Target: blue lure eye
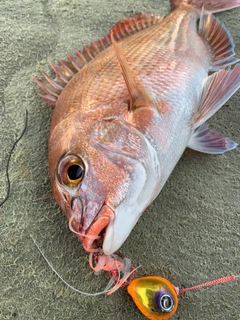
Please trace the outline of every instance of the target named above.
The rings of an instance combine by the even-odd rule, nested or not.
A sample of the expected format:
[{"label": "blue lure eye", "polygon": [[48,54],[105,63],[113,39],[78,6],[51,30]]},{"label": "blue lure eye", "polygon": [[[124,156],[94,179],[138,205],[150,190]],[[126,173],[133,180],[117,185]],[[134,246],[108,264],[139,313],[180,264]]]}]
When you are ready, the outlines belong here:
[{"label": "blue lure eye", "polygon": [[174,307],[174,300],[171,294],[169,294],[169,292],[161,290],[162,291],[158,291],[155,296],[155,305],[156,307],[160,312],[167,313],[172,311]]}]

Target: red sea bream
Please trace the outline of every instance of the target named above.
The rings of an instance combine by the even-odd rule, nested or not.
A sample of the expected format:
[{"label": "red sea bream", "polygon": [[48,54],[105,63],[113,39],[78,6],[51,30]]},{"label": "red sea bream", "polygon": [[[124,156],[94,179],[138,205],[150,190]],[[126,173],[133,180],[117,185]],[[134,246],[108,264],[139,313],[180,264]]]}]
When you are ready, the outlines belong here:
[{"label": "red sea bream", "polygon": [[92,43],[74,55],[68,55],[68,60],[60,60],[58,65],[51,65],[57,76],[54,80],[42,72],[45,80],[34,79],[47,94],[41,95],[46,102],[55,105],[52,117],[49,140],[49,168],[54,197],[68,218],[71,230],[76,233],[88,252],[102,251],[104,256],[110,256],[120,248],[144,211],[160,192],[186,147],[210,154],[220,154],[235,148],[237,144],[208,128],[206,122],[234,93],[240,87],[240,65],[234,55],[234,43],[229,31],[212,13],[218,12],[240,6],[240,0],[221,1],[211,0],[205,1],[195,0],[171,0],[172,12],[166,17],[155,14],[141,13],[121,21],[104,37]]}]

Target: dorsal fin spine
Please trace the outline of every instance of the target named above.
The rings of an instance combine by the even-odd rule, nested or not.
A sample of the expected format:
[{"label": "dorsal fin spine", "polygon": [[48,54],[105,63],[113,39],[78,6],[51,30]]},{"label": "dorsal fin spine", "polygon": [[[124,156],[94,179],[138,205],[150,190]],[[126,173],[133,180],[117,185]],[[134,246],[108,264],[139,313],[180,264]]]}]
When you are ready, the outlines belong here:
[{"label": "dorsal fin spine", "polygon": [[41,73],[44,77],[51,85],[51,86],[55,88],[56,90],[61,91],[63,90],[63,87],[47,75],[45,72],[41,71],[40,71]]},{"label": "dorsal fin spine", "polygon": [[100,52],[98,45],[97,45],[99,41],[94,41],[96,42],[92,41],[91,44],[95,51],[99,54]]},{"label": "dorsal fin spine", "polygon": [[57,98],[55,98],[52,96],[48,95],[38,94],[45,102],[46,103],[50,105],[55,105],[57,100]]},{"label": "dorsal fin spine", "polygon": [[40,80],[35,77],[33,77],[33,78],[38,85],[48,94],[55,98],[58,98],[59,93],[57,91],[56,93],[56,89],[54,89],[54,87],[49,85],[49,83],[46,83]]},{"label": "dorsal fin spine", "polygon": [[50,65],[53,70],[56,74],[57,77],[61,80],[62,80],[62,82],[66,84],[68,83],[68,79],[67,78],[63,73],[63,69],[59,66],[55,64],[51,63]]},{"label": "dorsal fin spine", "polygon": [[88,63],[88,62],[85,58],[81,51],[80,50],[76,50],[76,54],[80,60],[83,64],[84,65]]},{"label": "dorsal fin spine", "polygon": [[[81,63],[78,57],[76,55],[72,55],[68,54],[67,57],[68,59],[72,64],[77,71],[79,71],[81,69],[80,64]],[[79,61],[77,61],[78,59]]]},{"label": "dorsal fin spine", "polygon": [[71,67],[67,66],[70,64],[72,67],[72,65],[69,61],[63,60],[58,60],[58,61],[60,65],[63,69],[65,72],[67,76],[72,77],[76,74],[69,68]]}]

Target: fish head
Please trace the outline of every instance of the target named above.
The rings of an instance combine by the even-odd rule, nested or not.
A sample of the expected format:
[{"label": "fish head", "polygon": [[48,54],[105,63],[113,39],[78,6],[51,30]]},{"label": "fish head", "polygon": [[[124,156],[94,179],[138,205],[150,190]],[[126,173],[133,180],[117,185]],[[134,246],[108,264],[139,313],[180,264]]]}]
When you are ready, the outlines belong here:
[{"label": "fish head", "polygon": [[81,113],[75,114],[63,120],[56,126],[51,129],[49,143],[49,165],[53,191],[55,199],[69,220],[70,229],[78,236],[86,250],[91,252],[101,243],[104,254],[110,255],[119,249],[130,233],[141,214],[152,200],[152,192],[156,175],[152,168],[158,167],[152,162],[151,151],[149,154],[149,144],[142,133],[129,123],[117,117],[104,118],[100,120],[85,118]]}]

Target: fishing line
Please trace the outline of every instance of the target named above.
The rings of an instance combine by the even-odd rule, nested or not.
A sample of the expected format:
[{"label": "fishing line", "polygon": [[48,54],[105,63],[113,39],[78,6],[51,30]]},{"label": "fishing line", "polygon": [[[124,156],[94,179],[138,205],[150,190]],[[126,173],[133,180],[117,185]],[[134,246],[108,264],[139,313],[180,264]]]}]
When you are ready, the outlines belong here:
[{"label": "fishing line", "polygon": [[27,128],[28,120],[28,110],[26,109],[25,125],[21,134],[14,143],[10,151],[7,161],[6,169],[7,187],[7,192],[5,198],[0,202],[0,206],[1,206],[6,202],[9,197],[11,184],[10,182],[9,175],[9,166],[11,158],[11,156],[17,144],[22,138]]},{"label": "fishing line", "polygon": [[87,296],[97,296],[103,294],[110,294],[117,290],[118,288],[122,286],[123,282],[125,282],[129,276],[133,274],[140,266],[134,269],[130,272],[126,272],[122,278],[121,277],[121,271],[117,263],[117,259],[115,262],[115,270],[116,268],[119,272],[118,273],[118,277],[117,282],[115,277],[112,277],[104,290],[100,292],[94,293],[88,293],[80,290],[74,287],[65,281],[55,269],[49,261],[43,252],[40,248],[33,236],[29,234],[38,250],[53,272],[54,272],[63,283],[71,289],[76,292]]},{"label": "fishing line", "polygon": [[51,269],[59,278],[63,283],[71,289],[78,293],[89,296],[95,296],[106,293],[110,290],[105,290],[101,292],[95,293],[89,293],[81,291],[78,289],[72,286],[64,280],[51,264],[48,259],[47,259],[45,255],[40,248],[33,236],[30,233],[30,236],[32,239],[35,245],[40,253]]}]

